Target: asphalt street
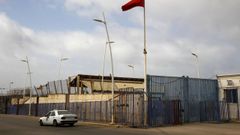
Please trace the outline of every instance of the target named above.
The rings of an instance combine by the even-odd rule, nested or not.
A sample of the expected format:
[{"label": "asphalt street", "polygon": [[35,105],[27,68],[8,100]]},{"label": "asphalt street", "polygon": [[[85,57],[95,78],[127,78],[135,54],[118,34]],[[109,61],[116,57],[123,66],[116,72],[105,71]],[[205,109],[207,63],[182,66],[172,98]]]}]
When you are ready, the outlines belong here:
[{"label": "asphalt street", "polygon": [[145,129],[138,129],[124,128],[108,127],[100,125],[93,125],[77,123],[74,127],[62,126],[61,127],[45,126],[41,127],[38,122],[38,118],[22,116],[6,115],[0,115],[0,135],[136,135],[144,135],[148,134],[143,130]]},{"label": "asphalt street", "polygon": [[0,115],[0,135],[194,135],[204,135],[208,134],[215,135],[240,135],[240,123],[226,123],[222,124],[206,123],[197,123],[187,124],[175,126],[155,128],[142,129],[132,128],[126,128],[124,127],[118,128],[115,126],[110,126],[95,124],[84,123],[78,122],[74,127],[62,126],[64,127],[42,126],[44,127],[39,126],[38,119],[37,117],[20,116],[12,115]]}]

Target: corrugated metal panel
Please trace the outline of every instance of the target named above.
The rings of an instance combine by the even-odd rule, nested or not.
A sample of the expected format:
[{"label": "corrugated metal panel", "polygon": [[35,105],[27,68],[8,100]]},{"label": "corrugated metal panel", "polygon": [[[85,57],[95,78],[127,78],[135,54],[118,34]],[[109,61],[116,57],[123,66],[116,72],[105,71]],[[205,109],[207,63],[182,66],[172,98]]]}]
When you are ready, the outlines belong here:
[{"label": "corrugated metal panel", "polygon": [[164,100],[169,100],[182,99],[183,97],[183,79],[185,78],[177,77],[168,77],[152,76],[148,76],[148,94],[150,94],[150,95],[162,98]]},{"label": "corrugated metal panel", "polygon": [[213,80],[199,79],[194,79],[190,78],[188,79],[189,93],[189,100],[194,101],[204,101],[209,100],[214,101],[218,101],[218,87],[217,80]]},{"label": "corrugated metal panel", "polygon": [[178,99],[192,101],[200,101],[211,100],[218,101],[218,87],[217,80],[199,79],[194,79],[186,77],[175,77],[155,76],[148,76],[148,94],[156,96],[166,100],[173,100]]},{"label": "corrugated metal panel", "polygon": [[[189,78],[187,77],[176,77],[156,76],[148,76],[148,84],[147,93],[150,98],[148,99],[153,100],[166,100],[164,101],[180,100],[181,104],[183,121],[186,122],[195,122],[203,120],[217,120],[219,115],[218,98],[218,87],[217,80]],[[149,101],[149,107],[153,106],[154,108],[154,102]],[[204,115],[203,113],[214,114],[212,115]],[[211,108],[208,106],[213,106],[212,109],[205,109],[207,108]],[[154,116],[148,116],[151,117],[156,117]]]}]

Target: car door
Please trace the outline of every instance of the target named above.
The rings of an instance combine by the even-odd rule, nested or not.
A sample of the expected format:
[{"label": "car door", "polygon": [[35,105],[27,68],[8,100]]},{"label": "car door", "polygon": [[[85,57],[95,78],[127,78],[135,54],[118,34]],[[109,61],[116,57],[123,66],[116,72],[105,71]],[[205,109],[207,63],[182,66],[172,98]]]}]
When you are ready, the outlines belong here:
[{"label": "car door", "polygon": [[50,125],[48,123],[48,119],[51,113],[52,112],[49,112],[45,115],[44,116],[42,119],[43,124],[46,125]]},{"label": "car door", "polygon": [[48,124],[51,125],[53,124],[53,120],[55,119],[55,115],[56,117],[55,111],[52,111],[47,121]]}]

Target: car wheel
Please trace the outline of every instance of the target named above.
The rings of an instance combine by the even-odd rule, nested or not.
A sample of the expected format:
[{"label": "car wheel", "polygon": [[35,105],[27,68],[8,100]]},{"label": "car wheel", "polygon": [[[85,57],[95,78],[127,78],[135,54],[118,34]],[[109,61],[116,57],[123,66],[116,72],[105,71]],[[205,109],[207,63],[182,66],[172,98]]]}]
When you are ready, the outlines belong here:
[{"label": "car wheel", "polygon": [[57,127],[58,125],[57,121],[55,119],[53,122],[53,126]]},{"label": "car wheel", "polygon": [[41,119],[39,122],[40,126],[44,126],[43,122],[42,121]]},{"label": "car wheel", "polygon": [[74,126],[74,123],[70,123],[69,126],[72,126],[70,127]]}]

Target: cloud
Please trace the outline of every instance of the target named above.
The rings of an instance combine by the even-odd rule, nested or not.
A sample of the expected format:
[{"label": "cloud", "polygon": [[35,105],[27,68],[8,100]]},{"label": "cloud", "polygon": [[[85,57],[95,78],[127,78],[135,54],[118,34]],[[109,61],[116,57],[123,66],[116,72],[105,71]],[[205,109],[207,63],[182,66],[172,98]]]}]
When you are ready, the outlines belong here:
[{"label": "cloud", "polygon": [[[171,75],[178,76],[187,75],[192,77],[196,77],[195,60],[191,53],[195,51],[199,56],[200,73],[202,77],[211,78],[216,74],[227,73],[234,73],[239,72],[240,62],[238,55],[240,48],[239,44],[240,26],[240,8],[238,7],[240,1],[236,0],[227,1],[219,0],[156,0],[152,0],[146,3],[147,23],[148,66],[148,70],[149,74],[160,75]],[[63,63],[63,67],[64,77],[80,73],[87,74],[101,74],[102,70],[103,55],[106,38],[105,28],[101,25],[94,25],[91,30],[81,31],[46,31],[48,30],[37,31],[17,23],[13,18],[9,18],[6,14],[0,13],[0,58],[4,66],[0,67],[0,73],[5,76],[10,75],[4,84],[8,82],[13,78],[18,81],[24,80],[24,75],[26,68],[24,64],[18,61],[28,55],[30,58],[35,80],[35,84],[45,83],[47,81],[57,79],[58,68],[60,55],[71,58]],[[120,6],[129,0],[120,1],[103,0],[65,0],[63,5],[68,13],[74,13],[78,15],[80,19],[87,19],[101,16],[101,12],[105,11],[108,21],[109,31],[111,39],[116,42],[112,46],[115,70],[115,74],[119,76],[132,76],[131,69],[126,65],[131,64],[135,65],[135,73],[136,77],[142,77],[143,75],[143,13],[141,8],[135,8],[130,11],[122,13]],[[110,74],[110,62],[108,49],[107,54],[106,74]],[[19,81],[19,85],[23,84],[23,81]]]},{"label": "cloud", "polygon": [[83,16],[89,17],[90,16],[95,16],[104,11],[105,12],[116,12],[121,9],[120,8],[119,5],[120,5],[124,2],[120,1],[116,1],[108,0],[101,1],[103,0],[65,0],[65,7],[67,10],[76,12],[78,15]]},{"label": "cloud", "polygon": [[[33,81],[35,85],[43,84],[49,81],[58,79],[59,62],[60,56],[70,58],[69,60],[63,63],[62,71],[64,75],[62,75],[64,78],[81,73],[84,74],[101,74],[102,68],[103,56],[106,36],[104,27],[98,26],[93,32],[75,31],[35,31],[27,27],[21,25],[8,17],[5,13],[0,13],[0,52],[1,52],[0,57],[2,65],[0,72],[1,76],[8,76],[6,80],[2,81],[1,83],[6,85],[9,81],[14,81],[16,86],[21,86],[23,87],[26,76],[26,64],[19,61],[27,56],[30,58],[30,64],[33,74]],[[128,40],[132,40],[131,37],[125,36],[127,41],[124,40],[116,34],[111,34],[117,43],[112,45],[114,56],[114,61],[116,65],[116,69],[117,75],[127,75],[121,67],[127,67],[128,62],[132,62],[131,58],[137,57],[133,48],[138,46],[138,42],[134,43],[137,46],[132,46],[132,41],[127,42]],[[106,60],[106,74],[109,75],[110,71],[110,66],[109,51],[108,49]],[[124,32],[131,33],[131,35],[135,35],[134,33],[138,33],[138,30],[131,29]],[[120,32],[120,26],[119,29],[112,30],[111,32],[115,33]],[[123,30],[120,35],[125,35]],[[119,44],[123,42],[123,45]],[[135,61],[141,60],[139,59]]]},{"label": "cloud", "polygon": [[[25,56],[28,56],[30,60],[30,64],[33,71],[34,80],[35,84],[39,84],[44,83],[51,80],[55,80],[59,78],[57,78],[59,59],[60,55],[64,57],[73,57],[68,61],[72,61],[70,65],[81,65],[81,67],[84,67],[91,63],[86,64],[86,58],[90,57],[90,61],[96,64],[97,59],[99,54],[96,52],[102,49],[100,45],[95,46],[97,43],[102,41],[104,43],[99,36],[94,36],[87,33],[78,31],[60,32],[36,31],[26,27],[20,25],[14,21],[9,18],[5,13],[0,13],[0,50],[1,70],[0,72],[1,76],[6,76],[8,79],[2,81],[1,83],[6,84],[10,81],[16,81],[15,85],[22,86],[25,79],[26,68],[24,63],[20,62],[21,59],[25,59]],[[72,66],[69,70],[68,74],[80,72],[79,70]],[[63,76],[66,77],[66,74]]]}]

